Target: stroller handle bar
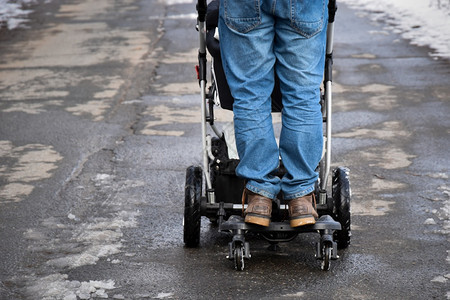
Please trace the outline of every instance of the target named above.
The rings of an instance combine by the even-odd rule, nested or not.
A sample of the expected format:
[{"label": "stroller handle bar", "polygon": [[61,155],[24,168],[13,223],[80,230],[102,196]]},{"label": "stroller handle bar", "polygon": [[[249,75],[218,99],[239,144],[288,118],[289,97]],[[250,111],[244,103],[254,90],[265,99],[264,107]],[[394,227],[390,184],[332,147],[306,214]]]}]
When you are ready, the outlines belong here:
[{"label": "stroller handle bar", "polygon": [[329,0],[328,7],[329,18],[328,21],[330,23],[334,23],[335,17],[335,16],[337,9],[336,0]]},{"label": "stroller handle bar", "polygon": [[207,1],[205,0],[198,0],[196,8],[198,12],[198,18],[199,22],[204,22],[206,17],[207,9]]}]

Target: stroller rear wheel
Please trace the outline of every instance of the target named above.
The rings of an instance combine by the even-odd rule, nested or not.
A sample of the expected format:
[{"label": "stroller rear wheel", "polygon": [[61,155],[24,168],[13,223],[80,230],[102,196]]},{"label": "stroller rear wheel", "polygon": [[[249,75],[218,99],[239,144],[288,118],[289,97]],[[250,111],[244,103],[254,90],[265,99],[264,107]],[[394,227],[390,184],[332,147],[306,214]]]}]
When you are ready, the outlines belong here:
[{"label": "stroller rear wheel", "polygon": [[350,243],[351,232],[350,229],[351,222],[350,217],[350,200],[351,194],[349,178],[349,170],[344,167],[339,167],[334,170],[333,174],[332,183],[332,196],[334,204],[334,214],[337,221],[341,224],[342,230],[334,232],[334,238],[337,243],[338,248],[343,249],[348,247]]},{"label": "stroller rear wheel", "polygon": [[189,166],[186,171],[185,196],[184,221],[183,223],[184,227],[184,242],[187,247],[198,247],[200,240],[200,231],[201,217],[200,204],[202,192],[202,168],[194,166]]}]

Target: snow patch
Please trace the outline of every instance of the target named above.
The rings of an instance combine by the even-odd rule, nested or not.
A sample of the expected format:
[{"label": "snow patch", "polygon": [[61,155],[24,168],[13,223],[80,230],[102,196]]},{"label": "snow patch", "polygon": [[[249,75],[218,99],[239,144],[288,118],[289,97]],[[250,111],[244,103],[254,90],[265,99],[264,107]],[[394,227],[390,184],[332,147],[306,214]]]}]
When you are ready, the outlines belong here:
[{"label": "snow patch", "polygon": [[424,225],[436,225],[436,223],[434,219],[433,218],[429,218],[425,220]]},{"label": "snow patch", "polygon": [[16,1],[4,0],[0,0],[0,28],[4,26],[9,29],[14,29],[23,26],[23,24],[27,22],[27,15],[33,11],[31,10],[24,9],[24,6],[31,4],[36,3],[36,0],[20,0]]},{"label": "snow patch", "polygon": [[365,11],[369,11],[364,17],[368,16],[375,21],[387,22],[389,26],[393,27],[394,32],[401,34],[403,38],[410,40],[412,44],[420,46],[428,46],[436,52],[429,55],[434,56],[438,56],[446,58],[450,58],[450,24],[449,20],[450,10],[450,2],[435,0],[418,0],[414,1],[406,0],[381,0],[377,1],[369,0],[340,0],[344,3],[348,4],[351,8]]},{"label": "snow patch", "polygon": [[87,299],[108,298],[107,290],[115,289],[115,283],[113,280],[101,281],[96,281],[82,282],[74,280],[68,280],[68,275],[56,273],[35,280],[34,285],[28,288],[28,293],[37,299],[62,299],[66,300],[73,299]]},{"label": "snow patch", "polygon": [[447,282],[447,278],[446,278],[443,276],[438,276],[434,278],[430,281],[432,282],[445,283]]},{"label": "snow patch", "polygon": [[121,238],[123,237],[122,228],[127,228],[136,227],[137,222],[136,217],[139,213],[121,211],[114,217],[110,219],[99,218],[95,218],[94,222],[71,225],[72,238],[69,244],[69,247],[82,250],[77,253],[67,254],[47,261],[47,265],[62,268],[74,268],[86,265],[93,265],[97,263],[100,258],[107,257],[121,252],[122,245]]},{"label": "snow patch", "polygon": [[160,299],[171,298],[173,297],[173,293],[159,293],[156,297],[156,299]]},{"label": "snow patch", "polygon": [[285,297],[297,297],[295,298],[299,297],[303,297],[305,293],[303,292],[298,292],[294,294],[287,294],[282,296]]}]

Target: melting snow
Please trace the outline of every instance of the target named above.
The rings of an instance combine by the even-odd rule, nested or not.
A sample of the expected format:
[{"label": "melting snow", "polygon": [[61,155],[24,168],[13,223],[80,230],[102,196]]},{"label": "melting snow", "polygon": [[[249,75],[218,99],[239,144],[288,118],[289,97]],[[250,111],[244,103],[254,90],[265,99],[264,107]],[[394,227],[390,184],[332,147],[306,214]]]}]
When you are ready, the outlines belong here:
[{"label": "melting snow", "polygon": [[27,10],[23,8],[23,6],[32,3],[36,3],[36,0],[20,0],[16,1],[4,0],[0,0],[0,28],[5,26],[9,29],[14,29],[21,26],[23,23],[27,22],[27,15],[33,11],[31,10]]},{"label": "melting snow", "polygon": [[89,299],[108,298],[107,290],[112,290],[116,288],[114,280],[100,281],[96,281],[82,282],[74,280],[72,281],[68,280],[68,275],[56,273],[42,278],[35,279],[35,284],[29,288],[29,293],[41,299],[63,299],[67,300],[72,299]]},{"label": "melting snow", "polygon": [[156,296],[156,300],[157,299],[172,298],[173,294],[174,293],[160,293]]},{"label": "melting snow", "polygon": [[[413,44],[424,46],[428,46],[436,51],[431,55],[450,58],[450,2],[435,0],[418,0],[414,1],[406,0],[382,0],[378,1],[368,0],[340,0],[355,9],[370,11],[369,16],[374,20],[383,20],[394,26],[396,32],[401,33],[404,38],[411,40]],[[37,0],[0,0],[0,27],[5,27],[9,29],[20,27],[27,22],[27,15],[33,11],[23,7],[30,4],[36,4]],[[166,0],[166,5],[193,3],[193,0]],[[51,0],[47,0],[43,3],[47,3]]]},{"label": "melting snow", "polygon": [[413,44],[421,46],[428,46],[436,51],[431,56],[438,56],[450,58],[450,2],[437,0],[417,0],[413,1],[407,0],[381,0],[377,1],[369,0],[339,0],[349,5],[355,9],[359,9],[369,11],[368,16],[375,21],[381,20],[387,22],[395,28],[395,32],[401,33],[404,38],[410,40]]}]

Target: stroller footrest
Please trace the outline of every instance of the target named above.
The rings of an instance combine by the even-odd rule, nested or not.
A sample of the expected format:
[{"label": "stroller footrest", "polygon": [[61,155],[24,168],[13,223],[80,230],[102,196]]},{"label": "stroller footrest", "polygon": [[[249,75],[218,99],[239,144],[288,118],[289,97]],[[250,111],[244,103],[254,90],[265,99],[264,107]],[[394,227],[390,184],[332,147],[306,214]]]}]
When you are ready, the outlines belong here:
[{"label": "stroller footrest", "polygon": [[219,231],[225,232],[241,230],[244,231],[249,231],[258,233],[269,232],[311,232],[319,230],[341,230],[341,224],[337,222],[331,217],[327,215],[322,216],[318,219],[314,225],[310,225],[293,228],[290,225],[288,221],[280,222],[271,222],[269,226],[267,227],[246,223],[244,222],[244,218],[240,216],[232,215],[227,221],[222,223],[219,227]]}]

